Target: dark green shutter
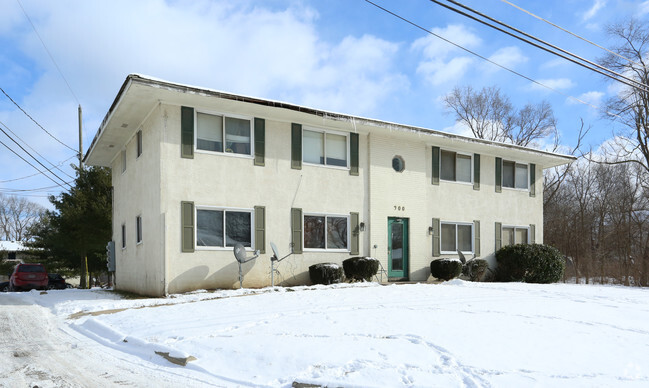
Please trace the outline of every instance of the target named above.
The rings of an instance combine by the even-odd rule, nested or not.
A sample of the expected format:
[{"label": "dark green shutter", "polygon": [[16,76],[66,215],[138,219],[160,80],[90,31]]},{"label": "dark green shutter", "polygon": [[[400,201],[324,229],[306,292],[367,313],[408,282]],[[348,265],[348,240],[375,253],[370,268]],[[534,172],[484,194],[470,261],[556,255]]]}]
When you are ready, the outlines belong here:
[{"label": "dark green shutter", "polygon": [[432,219],[433,227],[433,257],[438,257],[441,255],[440,248],[441,250],[440,243],[441,226],[440,219],[438,218],[434,218]]},{"label": "dark green shutter", "polygon": [[255,155],[254,160],[254,165],[261,166],[265,166],[265,120],[260,118],[254,118]]},{"label": "dark green shutter", "polygon": [[293,253],[300,254],[303,252],[302,237],[302,209],[298,208],[291,208],[291,223],[292,235]]},{"label": "dark green shutter", "polygon": [[350,133],[350,175],[359,176],[359,135],[356,133]]},{"label": "dark green shutter", "polygon": [[301,124],[293,123],[291,127],[291,168],[296,169],[302,169],[302,128]]},{"label": "dark green shutter", "polygon": [[535,244],[535,224],[530,224],[530,231],[529,229],[530,236],[529,243],[531,244]]},{"label": "dark green shutter", "polygon": [[474,154],[474,182],[473,189],[476,190],[480,190],[480,154]]},{"label": "dark green shutter", "polygon": [[359,217],[359,213],[353,212],[350,215],[351,239],[351,244],[350,255],[359,255],[360,233]]},{"label": "dark green shutter", "polygon": [[255,228],[255,249],[260,251],[263,255],[265,252],[265,207],[259,206],[254,206]]},{"label": "dark green shutter", "polygon": [[495,161],[495,191],[499,193],[502,192],[502,158],[496,156]]},{"label": "dark green shutter", "polygon": [[181,236],[181,252],[194,252],[194,203],[190,202],[182,201],[181,204],[181,221],[182,225]]},{"label": "dark green shutter", "polygon": [[194,109],[190,107],[186,107],[182,106],[181,109],[181,158],[194,158]]},{"label": "dark green shutter", "polygon": [[435,185],[439,185],[440,175],[440,147],[437,147],[433,146],[432,149],[432,184]]},{"label": "dark green shutter", "polygon": [[530,165],[530,194],[529,192],[530,197],[535,197],[535,185],[536,177],[535,179],[536,171],[536,165],[532,163]]},{"label": "dark green shutter", "polygon": [[496,221],[495,226],[495,250],[498,251],[502,246],[502,224]]},{"label": "dark green shutter", "polygon": [[480,255],[480,221],[478,220],[474,220],[474,257],[479,257]]}]

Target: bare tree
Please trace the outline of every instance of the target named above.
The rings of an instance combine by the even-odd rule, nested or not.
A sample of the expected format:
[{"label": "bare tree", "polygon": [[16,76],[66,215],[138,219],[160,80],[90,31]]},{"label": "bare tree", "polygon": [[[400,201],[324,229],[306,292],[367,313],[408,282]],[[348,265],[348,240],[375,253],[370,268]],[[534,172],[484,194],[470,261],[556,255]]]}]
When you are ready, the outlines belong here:
[{"label": "bare tree", "polygon": [[11,196],[7,196],[0,194],[0,238],[7,240],[24,241],[30,237],[28,232],[31,226],[40,219],[45,210],[43,207],[22,197]]},{"label": "bare tree", "polygon": [[527,104],[522,109],[518,110],[513,107],[508,97],[502,94],[499,88],[494,86],[484,88],[476,92],[470,85],[462,88],[457,87],[450,93],[443,98],[446,108],[454,112],[457,120],[468,127],[476,138],[505,142],[525,146],[530,146],[541,140],[557,136],[556,121],[551,106],[545,101],[538,104]]}]

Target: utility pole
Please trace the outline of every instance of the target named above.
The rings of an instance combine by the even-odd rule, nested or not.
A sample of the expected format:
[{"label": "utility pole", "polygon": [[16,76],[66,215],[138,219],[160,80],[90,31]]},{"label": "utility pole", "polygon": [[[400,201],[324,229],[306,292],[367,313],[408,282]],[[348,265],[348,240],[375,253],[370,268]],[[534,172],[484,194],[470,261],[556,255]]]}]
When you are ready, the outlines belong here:
[{"label": "utility pole", "polygon": [[[82,109],[79,103],[78,110],[78,117],[79,139],[79,178],[83,169],[83,142],[82,119]],[[84,251],[82,259],[81,266],[80,287],[83,289],[89,288],[88,275],[88,269],[87,256]]]}]

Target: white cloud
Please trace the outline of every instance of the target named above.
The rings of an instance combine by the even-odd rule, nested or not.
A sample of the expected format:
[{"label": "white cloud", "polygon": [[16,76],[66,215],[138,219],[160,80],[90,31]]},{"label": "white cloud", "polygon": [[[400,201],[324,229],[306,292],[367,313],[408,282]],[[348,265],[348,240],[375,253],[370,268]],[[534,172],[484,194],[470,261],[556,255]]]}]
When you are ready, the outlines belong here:
[{"label": "white cloud", "polygon": [[[473,61],[473,58],[465,56],[455,56],[459,53],[465,53],[461,49],[432,35],[428,35],[414,41],[411,47],[412,50],[421,52],[423,58],[418,65],[417,69],[417,73],[423,76],[426,80],[434,85],[439,85],[445,83],[452,83],[461,79]],[[461,46],[467,48],[475,48],[481,44],[481,39],[464,26],[459,24],[455,24],[442,28],[434,28],[432,32]]]},{"label": "white cloud", "polygon": [[[514,46],[508,46],[499,49],[493,54],[489,58],[490,60],[503,66],[509,68],[513,68],[520,64],[528,61],[528,57],[526,57],[518,47]],[[488,67],[493,68],[493,64]]]},{"label": "white cloud", "polygon": [[[580,100],[597,107],[601,106],[603,97],[605,93],[597,91],[590,91],[585,93],[584,93],[577,97]],[[571,98],[567,100],[569,104],[579,104],[581,103]]]},{"label": "white cloud", "polygon": [[452,126],[446,127],[442,129],[443,132],[452,133],[463,136],[468,137],[474,137],[473,133],[469,127],[465,124],[461,122],[455,122]]},{"label": "white cloud", "polygon": [[593,4],[590,9],[589,9],[582,14],[582,21],[587,21],[594,17],[606,4],[607,0],[595,0]]},{"label": "white cloud", "polygon": [[649,14],[649,1],[645,1],[641,3],[638,6],[637,16],[640,17]]},{"label": "white cloud", "polygon": [[[547,86],[553,89],[560,90],[565,90],[574,87],[574,83],[570,79],[566,78],[560,78],[556,79],[538,79],[537,81],[542,84]],[[531,86],[532,89],[539,90],[549,91],[548,89],[536,83],[532,83]]]}]

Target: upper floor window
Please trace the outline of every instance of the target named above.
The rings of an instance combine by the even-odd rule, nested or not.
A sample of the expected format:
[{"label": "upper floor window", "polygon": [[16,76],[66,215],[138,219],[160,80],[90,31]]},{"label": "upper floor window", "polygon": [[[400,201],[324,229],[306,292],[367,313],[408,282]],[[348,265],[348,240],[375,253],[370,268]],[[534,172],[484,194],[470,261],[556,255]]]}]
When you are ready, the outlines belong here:
[{"label": "upper floor window", "polygon": [[232,117],[223,115],[216,115],[198,112],[196,114],[196,148],[200,150],[231,153],[246,155],[251,155],[251,120],[249,119]]},{"label": "upper floor window", "polygon": [[126,248],[126,237],[127,239],[126,232],[126,226],[127,225],[123,224],[121,226],[121,248],[124,249]]},{"label": "upper floor window", "polygon": [[303,129],[303,162],[307,163],[325,165],[331,166],[348,167],[348,155],[347,136],[343,134],[339,134],[330,132]]},{"label": "upper floor window", "polygon": [[141,216],[137,216],[136,219],[136,243],[138,244],[142,243],[143,239],[142,219],[142,217]]},{"label": "upper floor window", "polygon": [[513,188],[520,189],[527,189],[528,187],[529,176],[528,173],[528,164],[522,164],[504,160],[502,163],[502,183],[503,187]]},{"label": "upper floor window", "polygon": [[459,250],[464,253],[473,253],[473,223],[461,223],[441,222],[441,254],[454,254]]},{"label": "upper floor window", "polygon": [[449,151],[441,150],[441,166],[440,177],[442,180],[472,183],[472,156]]},{"label": "upper floor window", "polygon": [[512,245],[517,244],[527,244],[529,240],[528,237],[529,229],[528,227],[506,226],[502,226],[502,246]]},{"label": "upper floor window", "polygon": [[252,210],[239,210],[220,208],[197,208],[196,213],[196,247],[232,247],[239,243],[246,247],[252,247]]},{"label": "upper floor window", "polygon": [[142,153],[143,149],[142,138],[142,130],[138,130],[136,135],[137,151],[137,157],[139,157]]},{"label": "upper floor window", "polygon": [[304,215],[304,249],[311,249],[340,250],[349,250],[348,244],[349,216],[319,215],[307,215]]}]

